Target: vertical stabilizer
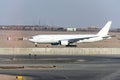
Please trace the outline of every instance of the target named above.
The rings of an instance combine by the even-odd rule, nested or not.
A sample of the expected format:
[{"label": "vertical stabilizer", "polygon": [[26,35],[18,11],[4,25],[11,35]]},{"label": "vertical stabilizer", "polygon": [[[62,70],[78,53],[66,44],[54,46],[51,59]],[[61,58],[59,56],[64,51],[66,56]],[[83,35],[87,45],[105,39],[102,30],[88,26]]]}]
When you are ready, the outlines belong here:
[{"label": "vertical stabilizer", "polygon": [[112,21],[108,21],[106,25],[96,34],[99,36],[106,36],[107,35],[109,30],[112,23]]}]

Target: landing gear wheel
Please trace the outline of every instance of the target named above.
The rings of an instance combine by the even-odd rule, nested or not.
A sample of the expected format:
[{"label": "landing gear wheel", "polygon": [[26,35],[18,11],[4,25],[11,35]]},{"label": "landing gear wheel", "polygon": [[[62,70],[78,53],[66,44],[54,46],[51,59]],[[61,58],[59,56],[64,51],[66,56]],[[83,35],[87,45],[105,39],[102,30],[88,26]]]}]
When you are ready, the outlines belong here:
[{"label": "landing gear wheel", "polygon": [[77,47],[77,45],[66,45],[66,47]]},{"label": "landing gear wheel", "polygon": [[35,47],[38,47],[37,44],[38,43],[35,43]]}]

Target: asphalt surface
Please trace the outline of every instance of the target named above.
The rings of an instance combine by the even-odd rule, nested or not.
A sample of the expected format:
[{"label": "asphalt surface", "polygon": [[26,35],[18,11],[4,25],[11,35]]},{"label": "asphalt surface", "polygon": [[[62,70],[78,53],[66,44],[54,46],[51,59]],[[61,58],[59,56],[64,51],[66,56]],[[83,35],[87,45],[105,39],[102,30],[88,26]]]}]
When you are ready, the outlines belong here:
[{"label": "asphalt surface", "polygon": [[52,68],[47,67],[49,68],[44,67],[40,68],[32,68],[14,69],[0,69],[0,74],[18,75],[21,75],[25,77],[25,79],[23,80],[120,80],[120,58],[118,57],[109,57],[91,56],[51,56],[27,55],[15,56],[17,55],[11,56],[7,56],[1,55],[0,62],[0,66],[57,66]]}]

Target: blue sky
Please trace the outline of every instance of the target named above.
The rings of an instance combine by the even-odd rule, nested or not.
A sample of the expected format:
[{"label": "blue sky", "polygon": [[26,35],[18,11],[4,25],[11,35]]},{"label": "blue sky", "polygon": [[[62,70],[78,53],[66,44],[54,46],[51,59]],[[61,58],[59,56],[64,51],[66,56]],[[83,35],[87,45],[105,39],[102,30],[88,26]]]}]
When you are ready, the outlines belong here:
[{"label": "blue sky", "polygon": [[116,27],[120,27],[120,4],[119,6],[120,0],[1,0],[0,5],[0,25],[35,25],[40,23],[42,25],[59,26],[66,27],[70,27],[72,26],[77,27],[81,27],[96,26],[103,27],[105,23],[109,20],[112,20],[113,22],[112,26]]}]

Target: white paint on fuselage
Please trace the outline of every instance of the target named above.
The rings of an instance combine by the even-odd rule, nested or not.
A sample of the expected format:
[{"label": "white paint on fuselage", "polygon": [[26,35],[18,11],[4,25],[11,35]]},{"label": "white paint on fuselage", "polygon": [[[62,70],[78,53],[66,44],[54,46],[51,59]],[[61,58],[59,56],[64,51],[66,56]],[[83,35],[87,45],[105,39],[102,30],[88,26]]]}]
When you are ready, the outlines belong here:
[{"label": "white paint on fuselage", "polygon": [[52,43],[59,42],[61,40],[65,40],[74,39],[88,37],[92,37],[94,38],[81,40],[77,41],[77,43],[84,42],[89,42],[98,41],[98,38],[100,37],[93,37],[93,36],[97,36],[95,35],[89,35],[91,34],[87,35],[77,35],[79,34],[73,35],[66,35],[68,34],[64,35],[59,34],[57,35],[40,35],[34,36],[28,40],[30,41],[38,43]]}]

